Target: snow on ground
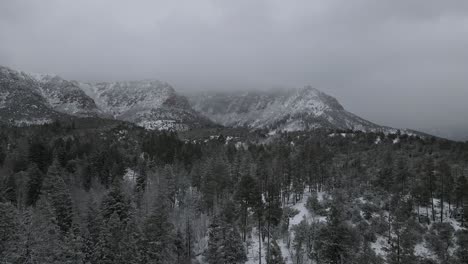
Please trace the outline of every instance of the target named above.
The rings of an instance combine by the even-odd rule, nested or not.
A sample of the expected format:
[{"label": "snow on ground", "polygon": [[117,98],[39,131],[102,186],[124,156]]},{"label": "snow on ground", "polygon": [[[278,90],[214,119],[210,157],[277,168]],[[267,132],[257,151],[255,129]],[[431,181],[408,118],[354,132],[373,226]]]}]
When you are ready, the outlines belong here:
[{"label": "snow on ground", "polygon": [[[300,212],[297,215],[290,219],[290,223],[289,228],[291,230],[294,226],[298,224],[305,218],[309,223],[313,221],[322,222],[326,221],[326,217],[322,216],[315,216],[311,214],[305,206],[309,197],[311,193],[305,192],[301,200],[294,204],[287,204]],[[251,235],[252,237],[247,240],[247,255],[248,259],[247,264],[253,264],[259,262],[259,254],[258,233],[256,228],[253,228]],[[288,249],[286,239],[278,239],[277,242],[282,252],[282,255],[285,260],[285,264],[293,264],[293,261],[291,257],[292,253],[292,249]],[[266,243],[262,243],[262,263],[267,263],[265,262],[266,250]],[[317,194],[319,201],[323,201],[325,194],[324,192],[320,192]],[[294,237],[293,231],[290,231],[291,238],[290,236],[290,241],[292,241]]]},{"label": "snow on ground", "polygon": [[[247,256],[248,260],[247,260],[246,264],[252,264],[259,263],[259,249],[258,232],[257,228],[253,228],[252,232],[251,233],[252,236],[247,239]],[[266,256],[266,243],[262,243],[262,263],[266,263],[265,254]]]},{"label": "snow on ground", "polygon": [[291,227],[298,224],[304,219],[306,219],[306,220],[310,218],[310,214],[306,207],[305,206],[306,203],[308,198],[310,195],[307,194],[302,198],[303,199],[291,207],[299,211],[299,213],[290,220],[290,227]]},{"label": "snow on ground", "polygon": [[437,260],[437,258],[427,247],[424,242],[423,242],[416,244],[414,251],[415,255],[418,256],[431,259],[433,260]]},{"label": "snow on ground", "polygon": [[37,118],[33,120],[21,119],[23,120],[15,120],[14,122],[16,126],[21,126],[19,127],[26,126],[37,125],[41,125],[48,124],[54,122],[50,119],[46,118]]},{"label": "snow on ground", "polygon": [[[301,221],[305,219],[308,223],[317,222],[326,222],[326,216],[322,216],[311,214],[307,208],[306,209],[306,204],[308,199],[311,195],[309,192],[305,191],[302,199],[295,204],[291,206],[293,208],[299,211],[297,215],[290,219],[289,231],[290,237],[291,242],[294,238],[294,233],[291,229],[296,225],[298,225]],[[281,250],[283,258],[285,258],[285,264],[293,264],[292,255],[292,249],[287,249],[287,240],[283,239],[278,240],[278,244]],[[317,192],[317,197],[319,202],[323,202],[323,201],[327,195],[325,192]]]},{"label": "snow on ground", "polygon": [[[449,217],[449,207],[448,203],[444,202],[444,207],[443,222],[449,223],[454,229],[455,232],[459,230],[463,229],[460,222],[453,218]],[[440,199],[433,198],[434,204],[434,210],[436,222],[439,222],[440,220],[441,203]],[[419,211],[419,215],[426,216],[426,212],[428,212],[428,216],[432,223],[432,209],[430,205],[427,207],[420,207]],[[451,209],[451,211],[455,209],[452,204]],[[415,209],[415,213],[417,214],[417,209]]]},{"label": "snow on ground", "polygon": [[286,242],[282,240],[280,240],[279,239],[278,244],[282,253],[283,259],[285,260],[285,264],[293,264],[292,255],[293,254],[292,249],[288,249],[287,246]]},{"label": "snow on ground", "polygon": [[[317,222],[327,222],[326,216],[315,215],[309,212],[306,206],[307,200],[311,195],[309,192],[305,191],[301,200],[294,204],[290,203],[287,205],[299,211],[299,213],[290,219],[289,231],[289,240],[291,244],[294,238],[294,233],[292,230],[294,226],[299,224],[304,218],[308,223]],[[259,263],[259,254],[258,231],[254,227],[247,240],[247,264],[252,264]],[[375,252],[378,255],[385,259],[387,254],[385,250],[389,248],[388,240],[387,237],[378,234],[375,242],[371,243],[371,247]],[[287,247],[287,238],[284,238],[277,241],[286,264],[294,264],[293,257],[293,249]],[[415,245],[415,255],[418,256],[436,260],[436,256],[431,252],[424,241]],[[455,231],[462,229],[459,222],[452,218],[444,217],[444,222],[450,223],[454,227]],[[317,200],[322,203],[326,199],[329,194],[325,192],[317,192]],[[438,199],[434,199],[435,208],[437,219],[440,219],[440,202]],[[265,259],[266,255],[266,240],[262,245],[262,263],[266,263]],[[367,202],[364,197],[360,197],[356,199],[356,201],[363,204]],[[425,215],[426,208],[421,206],[420,211],[422,215]],[[388,212],[384,211],[382,215],[388,217]],[[445,203],[445,210],[448,210],[448,204]],[[431,215],[431,211],[429,207],[429,212]]]},{"label": "snow on ground", "polygon": [[381,142],[382,141],[380,136],[378,136],[375,141],[374,143],[376,144],[380,144]]},{"label": "snow on ground", "polygon": [[134,184],[136,181],[137,173],[133,170],[131,168],[127,168],[125,174],[124,173],[123,179],[129,182],[130,183]]},{"label": "snow on ground", "polygon": [[165,130],[170,131],[174,130],[181,131],[187,130],[189,128],[185,125],[180,123],[178,123],[174,120],[143,120],[139,122],[138,121],[137,125],[144,128],[148,130]]},{"label": "snow on ground", "polygon": [[389,247],[388,246],[388,239],[380,235],[377,235],[377,238],[375,242],[371,243],[371,248],[374,250],[376,254],[382,257],[385,257],[386,255],[385,248]]},{"label": "snow on ground", "polygon": [[5,91],[1,93],[0,94],[0,109],[5,107],[6,105],[7,99],[10,93],[9,91]]},{"label": "snow on ground", "polygon": [[323,202],[327,194],[325,192],[321,191],[322,192],[317,192],[317,198],[319,202]]}]

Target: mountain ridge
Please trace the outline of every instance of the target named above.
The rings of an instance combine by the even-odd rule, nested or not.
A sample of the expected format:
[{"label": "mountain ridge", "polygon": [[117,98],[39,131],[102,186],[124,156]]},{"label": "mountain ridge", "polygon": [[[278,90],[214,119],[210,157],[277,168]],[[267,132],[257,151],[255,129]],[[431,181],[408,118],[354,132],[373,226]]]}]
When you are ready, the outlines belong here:
[{"label": "mountain ridge", "polygon": [[[321,128],[352,130],[367,132],[379,132],[396,133],[398,129],[378,125],[362,118],[346,110],[337,99],[311,86],[306,86],[302,88],[265,91],[254,91],[238,93],[226,92],[203,92],[188,97],[194,109],[203,114],[212,120],[225,126],[242,127],[253,129],[261,129],[265,128],[276,131],[297,131]],[[404,133],[412,134],[417,132],[411,130],[401,129]]]},{"label": "mountain ridge", "polygon": [[[169,130],[184,130],[221,125],[227,127],[244,127],[252,130],[265,129],[273,133],[279,131],[306,131],[320,128],[374,132],[396,133],[398,129],[378,125],[362,118],[346,110],[337,99],[311,86],[293,89],[280,89],[264,91],[224,92],[202,92],[184,96],[180,94],[167,82],[151,79],[132,81],[104,82],[83,82],[66,80],[56,75],[27,73],[0,66],[0,118],[10,123],[17,124],[43,124],[64,116],[89,117],[101,117],[131,122],[148,129]],[[400,130],[404,133],[411,134],[419,133],[411,130]]]},{"label": "mountain ridge", "polygon": [[87,83],[76,81],[69,81],[55,75],[27,73],[0,66],[0,119],[12,124],[20,125],[49,123],[56,119],[72,116],[77,117],[97,117],[108,118],[132,122],[148,129],[175,130],[184,130],[204,126],[212,126],[211,121],[200,115],[190,107],[186,98],[177,94],[173,87],[167,83],[155,80],[151,80],[120,82],[107,82]]}]

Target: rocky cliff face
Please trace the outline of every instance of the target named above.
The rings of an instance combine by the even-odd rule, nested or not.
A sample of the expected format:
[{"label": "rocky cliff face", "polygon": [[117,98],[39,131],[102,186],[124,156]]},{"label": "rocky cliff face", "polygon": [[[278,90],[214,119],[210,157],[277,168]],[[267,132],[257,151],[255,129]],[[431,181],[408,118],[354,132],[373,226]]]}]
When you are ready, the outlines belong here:
[{"label": "rocky cliff face", "polygon": [[341,104],[334,98],[314,88],[309,86],[301,89],[297,89],[277,91],[257,92],[251,92],[239,94],[231,93],[207,93],[195,95],[190,97],[193,108],[206,116],[216,122],[226,126],[239,126],[257,129],[265,128],[272,130],[290,131],[314,129],[319,128],[348,129],[364,131],[374,131],[382,128],[382,127],[361,118],[345,110]]},{"label": "rocky cliff face", "polygon": [[191,108],[186,98],[177,94],[172,86],[166,83],[155,80],[146,80],[142,81],[101,83],[89,84],[91,83],[81,83],[80,86],[86,93],[89,97],[93,98],[101,110],[117,119],[133,122],[149,129],[171,129],[182,130],[211,124],[210,121],[199,114]]},{"label": "rocky cliff face", "polygon": [[123,82],[82,83],[75,81],[69,81],[53,75],[30,74],[13,70],[6,67],[0,67],[0,121],[16,124],[37,124],[51,122],[55,119],[66,116],[115,118],[121,120],[130,121],[149,129],[167,129],[182,130],[209,125],[213,123],[199,114],[191,108],[186,98],[177,94],[169,84],[154,80]]},{"label": "rocky cliff face", "polygon": [[54,75],[28,74],[0,66],[0,121],[18,125],[47,123],[65,116],[112,118],[131,122],[149,129],[184,130],[209,126],[216,124],[231,127],[244,127],[252,129],[266,129],[272,131],[289,131],[308,130],[320,128],[357,130],[366,132],[371,131],[396,132],[396,129],[380,126],[359,117],[349,112],[334,98],[310,86],[299,89],[240,93],[201,93],[190,96],[190,100],[180,95],[167,83],[155,80],[116,82],[86,83],[66,80]]}]

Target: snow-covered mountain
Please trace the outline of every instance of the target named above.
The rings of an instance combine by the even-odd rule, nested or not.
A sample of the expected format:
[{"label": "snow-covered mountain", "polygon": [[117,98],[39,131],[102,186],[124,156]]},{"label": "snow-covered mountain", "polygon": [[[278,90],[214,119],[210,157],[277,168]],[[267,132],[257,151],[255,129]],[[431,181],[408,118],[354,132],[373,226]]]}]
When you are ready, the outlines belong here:
[{"label": "snow-covered mountain", "polygon": [[[155,80],[88,83],[66,80],[54,75],[29,74],[0,66],[0,121],[21,125],[28,124],[46,123],[63,116],[96,117],[112,118],[131,122],[149,129],[160,129],[183,130],[211,126],[215,123],[229,127],[245,127],[253,129],[267,129],[271,131],[293,131],[308,130],[320,128],[357,130],[366,132],[371,131],[396,132],[396,129],[380,126],[359,117],[345,110],[335,98],[309,86],[299,89],[237,93],[201,93],[190,96],[190,104],[186,97],[180,95],[167,83]],[[413,133],[404,129],[403,133]]]},{"label": "snow-covered mountain", "polygon": [[191,108],[186,98],[177,94],[169,84],[152,80],[124,82],[116,82],[86,83],[65,80],[55,75],[48,75],[25,73],[0,66],[0,121],[19,125],[26,124],[37,124],[51,122],[55,119],[67,116],[90,117],[105,117],[132,122],[149,129],[165,129],[184,130],[213,124],[211,121],[199,114]]},{"label": "snow-covered mountain", "polygon": [[18,125],[31,124],[39,124],[51,122],[52,120],[60,117],[61,113],[53,109],[46,98],[43,95],[38,82],[31,76],[27,74],[9,69],[5,67],[0,67],[0,121]]},{"label": "snow-covered mountain", "polygon": [[166,83],[155,80],[145,80],[141,81],[119,82],[106,83],[108,82],[96,83],[80,83],[80,87],[88,96],[94,100],[102,111],[117,119],[132,122],[149,129],[166,129],[185,130],[190,128],[199,127],[212,124],[207,118],[205,118],[191,108],[186,98],[177,94],[173,87]]},{"label": "snow-covered mountain", "polygon": [[306,130],[320,128],[343,129],[349,129],[363,131],[388,131],[390,128],[383,127],[361,118],[345,110],[341,104],[333,97],[326,94],[314,88],[308,86],[301,89],[297,89],[270,91],[263,91],[240,93],[203,93],[190,96],[192,107],[212,120],[225,126],[244,127],[255,129],[261,129],[265,128],[270,130],[291,131]]},{"label": "snow-covered mountain", "polygon": [[42,94],[52,108],[59,112],[71,115],[85,117],[103,115],[102,111],[97,106],[93,99],[86,95],[84,91],[80,88],[80,84],[75,81],[67,81],[55,75],[30,75],[35,78],[35,79]]}]

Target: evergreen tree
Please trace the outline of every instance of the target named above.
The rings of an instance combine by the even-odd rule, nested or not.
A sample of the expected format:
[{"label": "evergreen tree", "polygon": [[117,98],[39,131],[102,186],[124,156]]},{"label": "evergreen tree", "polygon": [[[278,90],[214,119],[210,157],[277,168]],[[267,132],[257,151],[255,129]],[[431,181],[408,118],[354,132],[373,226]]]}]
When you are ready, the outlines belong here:
[{"label": "evergreen tree", "polygon": [[95,250],[99,241],[99,237],[102,229],[103,224],[103,220],[100,212],[95,202],[91,200],[88,202],[86,216],[84,223],[85,224],[84,231],[81,233],[84,234],[83,251],[83,257],[85,263],[96,263],[97,261],[96,257]]},{"label": "evergreen tree", "polygon": [[72,201],[69,190],[64,181],[63,176],[64,172],[60,166],[57,160],[55,160],[48,170],[43,182],[41,190],[41,194],[50,202],[54,210],[58,226],[62,232],[68,232],[71,227],[73,219]]},{"label": "evergreen tree", "polygon": [[33,139],[36,141],[30,144],[29,149],[29,161],[36,164],[39,169],[44,173],[46,173],[51,160],[50,158],[50,154],[46,146],[41,142],[35,140],[37,139]]},{"label": "evergreen tree", "polygon": [[144,162],[140,162],[139,166],[138,167],[138,172],[136,180],[135,191],[135,192],[137,207],[140,208],[145,190],[146,190],[147,178],[147,170],[146,165]]},{"label": "evergreen tree", "polygon": [[362,250],[356,259],[355,263],[358,264],[383,264],[384,260],[376,254],[374,250],[370,246],[369,242],[364,242],[363,244],[363,248]]},{"label": "evergreen tree", "polygon": [[41,192],[43,177],[44,179],[44,175],[36,164],[32,164],[28,169],[27,174],[29,179],[27,184],[26,205],[28,206],[35,205],[38,199]]},{"label": "evergreen tree", "polygon": [[18,263],[52,263],[56,264],[63,263],[80,263],[81,258],[79,250],[80,246],[80,242],[72,239],[62,232],[58,223],[55,210],[52,205],[46,198],[42,197],[39,200],[34,210],[29,212],[25,212],[22,223],[22,230],[20,233],[21,244],[23,249],[18,258]]},{"label": "evergreen tree", "polygon": [[15,259],[16,259],[20,249],[19,239],[18,235],[20,230],[19,226],[19,222],[17,216],[16,208],[10,203],[0,203],[0,263],[13,263]]},{"label": "evergreen tree", "polygon": [[276,240],[273,239],[271,242],[269,253],[267,254],[266,261],[267,264],[285,264],[285,262],[282,256],[281,250],[276,241]]},{"label": "evergreen tree", "polygon": [[144,254],[146,263],[165,264],[173,263],[176,259],[175,251],[176,253],[175,240],[174,227],[170,220],[169,209],[169,204],[164,193],[160,193],[156,200],[157,202],[153,211],[145,221],[143,228],[143,234],[144,236],[143,241],[145,253]]},{"label": "evergreen tree", "polygon": [[447,223],[434,223],[431,228],[429,234],[427,234],[426,239],[428,243],[429,247],[438,257],[441,262],[445,264],[451,263],[451,255],[449,250],[453,245],[453,241],[454,241],[453,237],[454,231],[453,227]]},{"label": "evergreen tree", "polygon": [[303,263],[304,249],[309,236],[308,231],[309,227],[307,222],[304,218],[298,225],[293,226],[294,237],[292,246],[295,252],[295,264],[299,264]]},{"label": "evergreen tree", "polygon": [[115,213],[117,214],[121,222],[126,223],[130,217],[130,213],[131,207],[130,201],[123,192],[121,186],[121,180],[116,180],[107,194],[103,199],[101,204],[101,208],[102,216],[105,221],[109,220],[111,216]]},{"label": "evergreen tree", "polygon": [[464,264],[468,264],[468,231],[466,230],[461,230],[456,233],[457,241],[457,249],[455,252],[456,258],[457,256],[458,263]]},{"label": "evergreen tree", "polygon": [[98,243],[96,245],[95,252],[95,256],[92,258],[96,260],[96,263],[107,264],[124,264],[122,255],[123,249],[123,242],[125,226],[122,222],[117,212],[113,212],[111,216],[106,220],[105,219],[105,224],[101,231],[99,235]]},{"label": "evergreen tree", "polygon": [[332,205],[330,211],[330,215],[328,216],[327,225],[319,230],[318,236],[315,247],[316,251],[319,255],[321,260],[325,263],[340,264],[351,260],[355,251],[356,253],[356,248],[359,244],[359,239],[345,221],[343,208],[338,206],[344,202],[338,198]]},{"label": "evergreen tree", "polygon": [[245,263],[247,260],[245,249],[239,234],[234,225],[224,220],[222,216],[215,216],[211,224],[210,223],[209,234],[208,247],[204,255],[206,261],[210,264],[216,264],[220,263],[231,264],[238,264]]}]

